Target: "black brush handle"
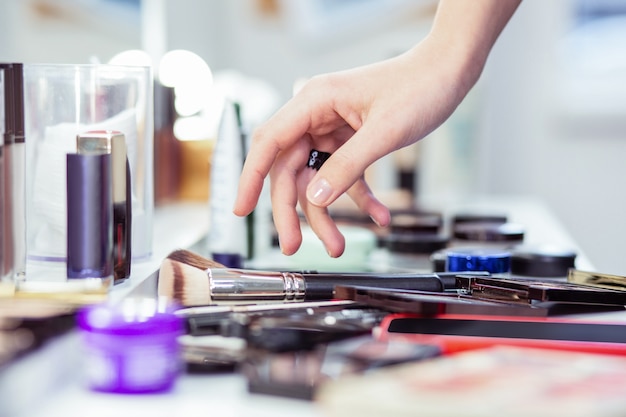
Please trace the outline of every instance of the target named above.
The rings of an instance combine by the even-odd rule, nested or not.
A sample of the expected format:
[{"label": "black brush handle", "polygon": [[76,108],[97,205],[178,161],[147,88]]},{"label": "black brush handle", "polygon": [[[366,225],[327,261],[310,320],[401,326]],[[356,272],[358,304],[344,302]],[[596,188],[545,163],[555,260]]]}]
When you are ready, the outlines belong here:
[{"label": "black brush handle", "polygon": [[305,300],[328,300],[334,298],[334,289],[336,285],[349,286],[358,286],[404,290],[415,290],[433,292],[441,292],[445,290],[444,282],[436,275],[432,274],[399,276],[398,274],[384,275],[333,274],[307,274],[305,277]]}]

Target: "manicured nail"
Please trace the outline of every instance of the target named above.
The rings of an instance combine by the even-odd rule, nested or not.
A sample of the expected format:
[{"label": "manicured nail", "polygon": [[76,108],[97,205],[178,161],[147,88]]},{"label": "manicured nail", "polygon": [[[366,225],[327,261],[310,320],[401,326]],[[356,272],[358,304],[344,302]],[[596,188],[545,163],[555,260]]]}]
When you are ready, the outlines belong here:
[{"label": "manicured nail", "polygon": [[330,185],[326,179],[320,179],[308,187],[307,197],[310,202],[316,205],[323,205],[332,195],[333,191]]},{"label": "manicured nail", "polygon": [[372,216],[370,216],[370,219],[379,227],[381,227],[380,223]]}]

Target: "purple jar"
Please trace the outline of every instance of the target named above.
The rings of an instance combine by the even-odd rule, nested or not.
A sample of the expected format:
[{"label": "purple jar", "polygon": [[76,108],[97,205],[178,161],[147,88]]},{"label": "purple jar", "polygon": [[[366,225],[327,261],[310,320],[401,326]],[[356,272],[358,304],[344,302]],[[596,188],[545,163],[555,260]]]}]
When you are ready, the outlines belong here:
[{"label": "purple jar", "polygon": [[139,299],[126,299],[118,305],[101,304],[88,307],[80,311],[78,319],[84,354],[84,372],[89,387],[95,391],[127,394],[164,392],[171,389],[181,369],[182,362],[177,338],[183,333],[182,320],[174,314],[174,306],[160,303],[156,299],[141,298]]}]

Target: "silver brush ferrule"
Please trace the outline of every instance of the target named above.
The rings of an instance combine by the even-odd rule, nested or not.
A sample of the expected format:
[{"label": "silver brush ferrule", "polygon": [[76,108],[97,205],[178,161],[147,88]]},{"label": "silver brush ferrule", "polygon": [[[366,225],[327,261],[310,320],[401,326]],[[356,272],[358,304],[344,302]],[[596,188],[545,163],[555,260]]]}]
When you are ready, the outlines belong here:
[{"label": "silver brush ferrule", "polygon": [[274,272],[218,268],[211,268],[207,270],[209,278],[210,293],[212,301],[251,301],[251,300],[303,301],[305,296],[305,280],[301,274],[284,272]]}]

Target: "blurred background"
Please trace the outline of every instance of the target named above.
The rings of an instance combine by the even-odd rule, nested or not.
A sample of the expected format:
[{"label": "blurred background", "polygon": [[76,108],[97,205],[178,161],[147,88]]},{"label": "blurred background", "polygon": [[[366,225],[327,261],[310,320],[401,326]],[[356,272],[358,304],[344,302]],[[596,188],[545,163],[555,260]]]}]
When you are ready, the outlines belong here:
[{"label": "blurred background", "polygon": [[[298,82],[315,74],[347,68],[391,57],[411,47],[428,33],[437,1],[433,0],[67,0],[0,0],[0,60],[47,63],[146,63],[153,66],[155,77],[155,192],[157,205],[171,201],[207,199],[210,151],[221,112],[219,98],[231,97],[241,104],[244,127],[250,131],[289,98]],[[540,199],[557,215],[599,271],[626,275],[626,0],[525,0],[495,46],[481,80],[452,117],[429,137],[414,146],[382,160],[368,173],[373,187],[384,197],[403,189],[409,200],[451,201],[479,195],[522,195]]]}]

